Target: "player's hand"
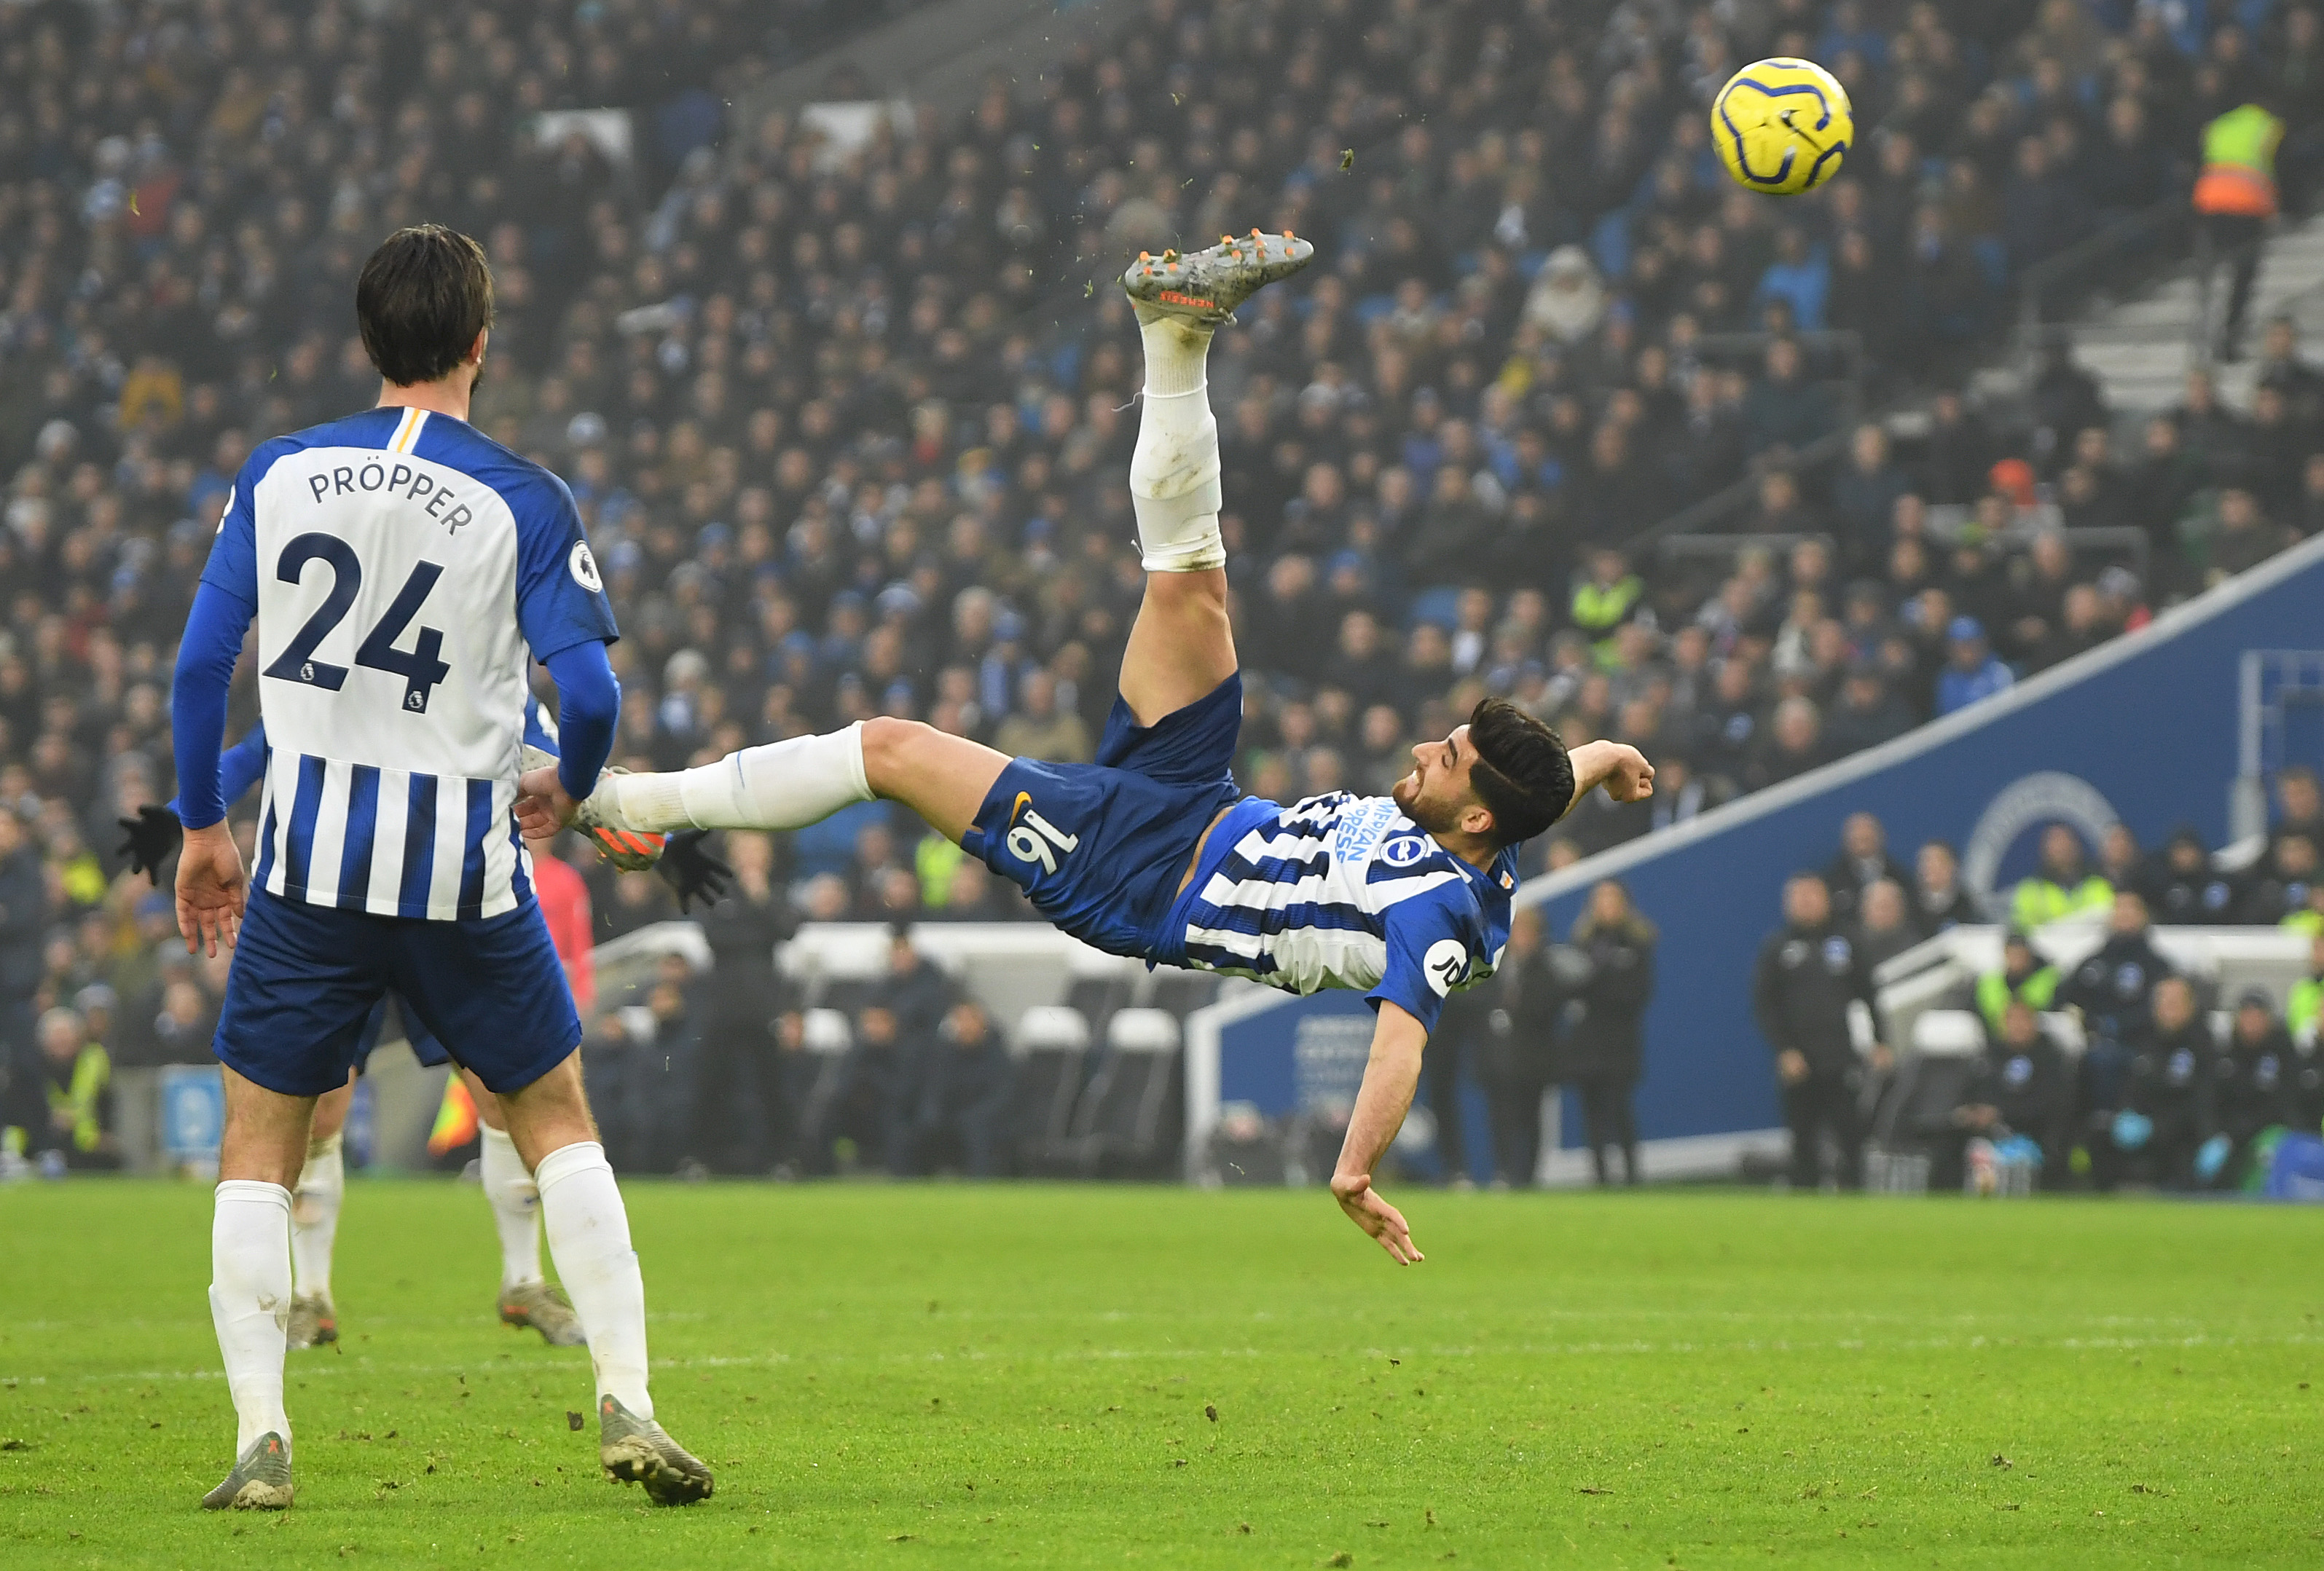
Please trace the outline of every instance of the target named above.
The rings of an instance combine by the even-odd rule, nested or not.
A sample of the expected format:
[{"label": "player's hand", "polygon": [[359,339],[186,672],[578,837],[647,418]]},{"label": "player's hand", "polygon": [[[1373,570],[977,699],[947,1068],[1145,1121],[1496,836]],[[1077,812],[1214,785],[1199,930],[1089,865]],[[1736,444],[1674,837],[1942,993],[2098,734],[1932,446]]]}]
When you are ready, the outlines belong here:
[{"label": "player's hand", "polygon": [[228,951],[235,947],[245,905],[246,880],[239,853],[225,821],[205,828],[185,831],[176,880],[176,911],[179,928],[190,954],[217,955],[221,942]]},{"label": "player's hand", "polygon": [[179,850],[183,832],[178,817],[166,806],[149,804],[140,806],[134,818],[123,817],[115,821],[125,835],[117,853],[128,860],[130,873],[146,872],[153,886],[158,888],[160,867]]},{"label": "player's hand", "polygon": [[1607,795],[1616,802],[1628,803],[1646,799],[1652,795],[1655,770],[1637,749],[1627,744],[1614,744],[1615,765],[1603,782]]},{"label": "player's hand", "polygon": [[731,866],[702,847],[709,831],[690,830],[669,834],[654,869],[678,896],[682,915],[689,910],[692,899],[699,898],[708,906],[724,895],[733,877]]},{"label": "player's hand", "polygon": [[522,774],[519,781],[520,793],[514,810],[521,833],[529,840],[549,839],[571,823],[578,810],[578,804],[563,789],[556,767],[546,767]]},{"label": "player's hand", "polygon": [[1374,1238],[1399,1264],[1416,1263],[1425,1258],[1413,1242],[1408,1226],[1399,1212],[1374,1191],[1369,1175],[1335,1175],[1331,1181],[1332,1190],[1342,1211],[1368,1235]]}]

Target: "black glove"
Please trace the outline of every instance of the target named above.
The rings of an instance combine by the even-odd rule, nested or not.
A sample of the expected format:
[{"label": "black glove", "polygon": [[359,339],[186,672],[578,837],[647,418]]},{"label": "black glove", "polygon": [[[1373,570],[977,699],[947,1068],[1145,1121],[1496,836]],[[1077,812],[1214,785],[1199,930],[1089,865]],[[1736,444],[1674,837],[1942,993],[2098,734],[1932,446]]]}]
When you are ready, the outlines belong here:
[{"label": "black glove", "polygon": [[116,821],[125,834],[117,854],[128,859],[131,873],[145,872],[158,888],[161,867],[180,849],[183,832],[180,819],[168,806],[149,804],[140,807],[136,818],[121,818]]},{"label": "black glove", "polygon": [[699,897],[706,906],[715,903],[726,891],[733,874],[729,865],[702,847],[709,831],[691,830],[669,834],[654,869],[678,896],[682,914],[689,911],[691,901]]}]

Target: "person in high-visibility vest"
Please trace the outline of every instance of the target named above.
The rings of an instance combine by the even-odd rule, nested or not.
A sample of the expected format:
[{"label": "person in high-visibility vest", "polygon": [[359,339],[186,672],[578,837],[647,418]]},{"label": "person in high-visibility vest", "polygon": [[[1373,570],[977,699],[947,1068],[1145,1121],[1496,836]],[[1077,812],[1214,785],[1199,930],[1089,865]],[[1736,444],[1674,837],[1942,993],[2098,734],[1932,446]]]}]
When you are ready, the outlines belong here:
[{"label": "person in high-visibility vest", "polygon": [[2273,158],[2285,132],[2285,123],[2259,102],[2247,102],[2215,118],[2203,129],[2203,163],[2193,188],[2192,203],[2199,220],[2205,259],[2228,258],[2231,267],[2230,296],[2217,343],[2217,357],[2224,362],[2237,357],[2242,326],[2259,266],[2259,246],[2268,221],[2279,211]]},{"label": "person in high-visibility vest", "polygon": [[2318,933],[2311,941],[2311,975],[2294,984],[2288,993],[2285,1014],[2287,1028],[2304,1051],[2315,1047],[2320,1024],[2324,1024],[2324,933]]},{"label": "person in high-visibility vest", "polygon": [[2016,885],[2011,902],[2010,925],[2026,932],[2071,914],[2104,911],[2112,902],[2115,892],[2109,882],[2086,868],[2084,845],[2079,834],[2067,824],[2053,823],[2045,830],[2041,843],[2040,869]]}]

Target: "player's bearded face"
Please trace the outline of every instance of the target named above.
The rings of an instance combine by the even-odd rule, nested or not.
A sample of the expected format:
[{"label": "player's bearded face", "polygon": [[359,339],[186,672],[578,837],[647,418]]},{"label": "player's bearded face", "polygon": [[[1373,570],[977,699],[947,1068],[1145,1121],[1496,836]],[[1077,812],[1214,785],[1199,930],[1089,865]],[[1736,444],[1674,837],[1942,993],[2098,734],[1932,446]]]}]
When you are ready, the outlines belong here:
[{"label": "player's bearded face", "polygon": [[1443,835],[1455,831],[1463,805],[1459,799],[1465,795],[1465,783],[1453,781],[1442,767],[1433,766],[1425,759],[1391,787],[1390,797],[1406,815],[1426,832]]}]

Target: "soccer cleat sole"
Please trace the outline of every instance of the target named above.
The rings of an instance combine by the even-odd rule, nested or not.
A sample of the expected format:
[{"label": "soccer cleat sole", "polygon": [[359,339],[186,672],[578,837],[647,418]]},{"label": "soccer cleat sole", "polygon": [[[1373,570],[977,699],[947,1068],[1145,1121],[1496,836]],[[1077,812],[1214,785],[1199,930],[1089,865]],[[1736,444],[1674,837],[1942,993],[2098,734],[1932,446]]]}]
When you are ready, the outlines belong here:
[{"label": "soccer cleat sole", "polygon": [[601,1435],[600,1456],[602,1468],[612,1482],[639,1484],[656,1505],[683,1505],[709,1498],[715,1491],[715,1480],[706,1466],[682,1447],[652,1420],[637,1419],[611,1396],[600,1398]]},{"label": "soccer cleat sole", "polygon": [[1219,244],[1195,253],[1166,252],[1157,259],[1144,252],[1121,276],[1121,287],[1134,302],[1212,327],[1231,320],[1236,308],[1260,289],[1305,267],[1315,255],[1314,244],[1289,233],[1269,235],[1255,229],[1244,237],[1223,236]]},{"label": "soccer cleat sole", "polygon": [[270,1432],[251,1443],[226,1478],[205,1495],[201,1503],[204,1510],[286,1510],[293,1503],[294,1488],[287,1450],[279,1433]]},{"label": "soccer cleat sole", "polygon": [[576,823],[575,828],[596,848],[602,858],[624,872],[650,870],[660,856],[667,838],[661,833]]}]

